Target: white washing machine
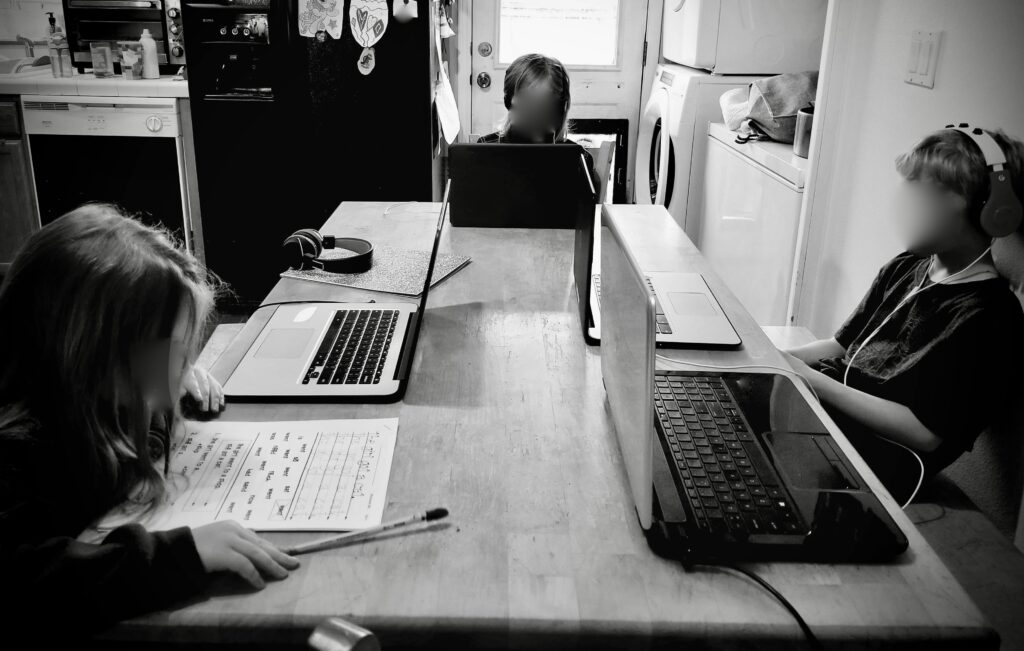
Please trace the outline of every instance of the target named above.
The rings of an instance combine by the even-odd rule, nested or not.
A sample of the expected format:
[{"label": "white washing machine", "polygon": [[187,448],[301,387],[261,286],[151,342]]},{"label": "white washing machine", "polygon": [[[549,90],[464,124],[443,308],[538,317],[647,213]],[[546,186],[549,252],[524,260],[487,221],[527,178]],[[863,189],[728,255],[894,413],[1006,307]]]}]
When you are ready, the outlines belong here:
[{"label": "white washing machine", "polygon": [[723,120],[718,98],[728,90],[746,85],[761,77],[740,75],[721,76],[675,64],[658,65],[649,99],[640,118],[634,172],[634,203],[664,205],[675,220],[684,230],[693,242],[698,242],[704,162],[709,123]]},{"label": "white washing machine", "polygon": [[791,144],[754,141],[742,144],[735,142],[736,134],[720,123],[712,123],[704,140],[708,143],[699,240],[695,240],[703,256],[760,325],[788,325],[788,313],[794,270],[802,257],[797,249],[807,160],[794,155]]}]

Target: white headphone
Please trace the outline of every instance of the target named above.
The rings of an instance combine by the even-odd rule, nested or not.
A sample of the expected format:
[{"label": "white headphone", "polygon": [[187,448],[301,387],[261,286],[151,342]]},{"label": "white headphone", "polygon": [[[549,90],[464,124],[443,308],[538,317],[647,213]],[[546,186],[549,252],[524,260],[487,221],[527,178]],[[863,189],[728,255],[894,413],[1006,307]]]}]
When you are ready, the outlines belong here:
[{"label": "white headphone", "polygon": [[[922,280],[907,296],[903,298],[872,332],[865,338],[849,360],[843,375],[843,385],[848,386],[848,376],[856,358],[866,346],[880,331],[900,309],[920,294],[939,285],[947,284],[953,279],[963,274],[976,265],[990,253],[992,247],[988,246],[982,254],[961,270],[948,276],[940,281],[926,287],[924,285],[928,281],[932,265],[930,261]],[[884,440],[903,448],[915,457],[920,467],[920,475],[914,490],[905,503],[900,506],[905,509],[916,496],[923,482],[925,471],[922,459],[915,451],[900,443],[881,436]],[[907,275],[914,273],[912,269]]]}]

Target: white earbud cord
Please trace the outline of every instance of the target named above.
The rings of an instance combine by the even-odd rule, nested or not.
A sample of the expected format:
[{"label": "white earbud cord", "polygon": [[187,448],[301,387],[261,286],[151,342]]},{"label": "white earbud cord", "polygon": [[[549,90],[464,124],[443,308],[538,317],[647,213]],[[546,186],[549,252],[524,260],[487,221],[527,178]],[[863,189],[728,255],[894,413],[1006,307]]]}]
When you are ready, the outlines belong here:
[{"label": "white earbud cord", "polygon": [[[881,330],[897,312],[911,300],[922,293],[936,286],[946,284],[953,279],[963,274],[980,262],[987,255],[991,252],[991,244],[982,254],[961,270],[948,276],[940,281],[926,287],[924,285],[929,278],[932,263],[930,262],[921,283],[903,299],[897,305],[882,321],[862,342],[851,357],[843,374],[843,385],[847,386],[848,376],[856,358],[866,346]],[[901,507],[905,509],[913,500],[919,491],[923,482],[925,471],[923,460],[915,451],[900,443],[883,436],[878,437],[902,448],[914,456],[920,466],[920,474],[914,490],[911,495]]]}]

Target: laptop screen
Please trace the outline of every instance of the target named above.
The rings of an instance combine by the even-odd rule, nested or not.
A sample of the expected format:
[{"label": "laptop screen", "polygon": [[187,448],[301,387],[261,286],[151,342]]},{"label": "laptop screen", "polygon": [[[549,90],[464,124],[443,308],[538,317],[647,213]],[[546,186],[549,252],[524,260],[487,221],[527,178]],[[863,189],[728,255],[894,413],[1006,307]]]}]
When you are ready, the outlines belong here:
[{"label": "laptop screen", "polygon": [[449,201],[449,196],[451,185],[451,180],[449,179],[446,184],[445,191],[436,227],[432,251],[428,261],[428,264],[424,287],[420,295],[419,310],[422,318],[423,311],[425,310],[433,273],[438,252],[440,239],[447,210]]},{"label": "laptop screen", "polygon": [[655,300],[635,260],[626,248],[613,220],[605,213],[602,218],[601,272],[602,276],[601,313],[602,341],[601,364],[606,391],[619,444],[641,526],[647,530],[652,523],[653,483],[653,447],[656,441],[653,418],[654,408],[653,388],[655,364]]}]

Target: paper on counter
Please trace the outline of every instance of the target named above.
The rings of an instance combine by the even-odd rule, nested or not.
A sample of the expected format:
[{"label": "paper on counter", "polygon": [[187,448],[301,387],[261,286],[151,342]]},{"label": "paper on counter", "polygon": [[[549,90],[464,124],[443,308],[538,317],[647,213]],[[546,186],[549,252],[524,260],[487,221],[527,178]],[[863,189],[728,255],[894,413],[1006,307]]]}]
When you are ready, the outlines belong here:
[{"label": "paper on counter", "polygon": [[156,510],[142,518],[121,510],[105,519],[95,530],[108,530],[128,521],[138,521],[152,531],[185,526],[195,527],[221,520],[234,520],[256,531],[347,531],[381,524],[398,427],[398,418],[367,420],[323,420],[276,422],[244,422],[214,421],[185,423],[184,436],[172,449],[167,499]]}]

